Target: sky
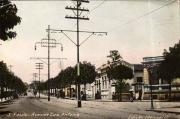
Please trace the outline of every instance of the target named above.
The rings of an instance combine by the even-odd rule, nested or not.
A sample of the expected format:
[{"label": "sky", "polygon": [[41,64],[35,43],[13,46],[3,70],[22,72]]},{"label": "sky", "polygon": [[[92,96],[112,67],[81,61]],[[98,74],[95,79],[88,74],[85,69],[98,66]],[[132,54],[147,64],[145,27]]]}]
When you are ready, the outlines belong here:
[{"label": "sky", "polygon": [[[82,16],[87,16],[91,19],[87,21],[80,21],[80,30],[85,30],[99,32],[108,32],[107,36],[105,35],[95,35],[80,46],[80,61],[87,61],[98,67],[107,62],[107,56],[110,50],[118,50],[125,61],[134,64],[141,63],[143,57],[152,56],[158,56],[162,55],[164,49],[167,49],[179,41],[180,23],[180,3],[177,1],[167,5],[166,4],[174,0],[119,0],[109,1],[111,0],[102,1],[104,0],[93,1],[95,0],[82,4],[82,6],[89,9],[90,13],[82,13]],[[67,1],[14,1],[18,9],[18,14],[22,19],[21,24],[17,25],[14,29],[17,33],[17,38],[3,42],[1,40],[0,53],[0,60],[3,60],[8,65],[13,65],[11,70],[24,81],[29,83],[34,79],[32,74],[39,71],[35,68],[35,63],[42,61],[39,60],[32,60],[31,57],[47,57],[47,48],[38,44],[36,52],[34,49],[35,43],[40,42],[43,38],[47,38],[47,33],[46,31],[49,24],[52,29],[67,30],[76,30],[76,20],[65,19],[66,14],[73,16],[73,12],[64,8],[67,6],[72,6],[74,2],[66,0]],[[61,46],[59,45],[55,48],[51,48],[51,58],[67,58],[67,60],[51,60],[51,77],[56,76],[60,71],[68,66],[74,66],[76,63],[76,46],[62,34],[58,33],[51,33],[50,37],[58,42],[63,44],[63,51],[61,51]],[[42,72],[41,80],[47,80],[47,64],[44,63],[44,69],[40,72]],[[65,33],[76,43],[76,34],[67,32]],[[80,33],[80,43],[90,34],[84,34]],[[43,61],[47,63],[47,60]]]}]

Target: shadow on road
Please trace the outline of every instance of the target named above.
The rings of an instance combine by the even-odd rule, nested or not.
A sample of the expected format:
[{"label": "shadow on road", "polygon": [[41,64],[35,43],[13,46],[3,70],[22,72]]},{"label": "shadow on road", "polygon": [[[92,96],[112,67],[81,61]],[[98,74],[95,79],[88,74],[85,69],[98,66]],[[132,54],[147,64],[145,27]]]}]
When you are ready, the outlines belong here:
[{"label": "shadow on road", "polygon": [[[39,99],[39,97],[30,96],[27,98],[32,99]],[[48,97],[40,97],[40,99],[48,99]]]},{"label": "shadow on road", "polygon": [[7,107],[3,106],[0,106],[0,109],[8,108]]},{"label": "shadow on road", "polygon": [[13,112],[9,111],[0,111],[0,115],[6,115]]}]

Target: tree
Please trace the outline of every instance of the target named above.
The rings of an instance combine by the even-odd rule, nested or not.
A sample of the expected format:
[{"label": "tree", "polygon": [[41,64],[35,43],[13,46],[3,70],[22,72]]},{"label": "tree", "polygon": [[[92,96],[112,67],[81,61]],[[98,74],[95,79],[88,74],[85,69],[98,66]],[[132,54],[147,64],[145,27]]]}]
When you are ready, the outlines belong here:
[{"label": "tree", "polygon": [[[90,84],[95,81],[95,79],[97,75],[95,68],[95,66],[90,63],[84,61],[83,63],[80,63],[80,74],[81,72],[80,77],[80,81],[82,85],[83,83],[84,87],[84,95],[85,97],[84,97],[86,101],[86,83],[87,85],[89,83]],[[75,71],[77,69],[75,66]]]},{"label": "tree", "polygon": [[171,100],[171,85],[172,81],[176,78],[179,78],[180,76],[180,40],[178,44],[177,42],[173,47],[169,47],[169,51],[165,50],[164,49],[163,57],[164,55],[164,59],[161,63],[159,67],[158,76],[164,80],[166,80],[169,84],[169,100]]},{"label": "tree", "polygon": [[70,91],[70,98],[72,96],[72,92],[71,85],[75,83],[76,77],[76,73],[74,68],[72,67],[67,67],[64,71],[64,73],[63,77],[64,75],[63,80],[64,80],[66,85],[69,87]]},{"label": "tree", "polygon": [[[56,83],[61,85],[61,88],[68,87],[70,87],[70,97],[72,93],[71,90],[71,85],[73,84],[77,84],[77,73],[76,75],[77,70],[77,66],[73,66],[75,67],[68,67],[60,72],[55,78],[54,77]],[[86,100],[86,85],[87,83],[91,83],[95,81],[95,78],[97,74],[95,68],[95,66],[90,63],[86,62],[82,62],[84,63],[80,63],[80,73],[81,71],[80,79],[80,83],[83,84],[84,84],[84,88],[85,98]]]},{"label": "tree", "polygon": [[[133,77],[133,71],[130,67],[126,66],[122,63],[122,57],[119,57],[121,56],[116,54],[120,54],[115,50],[114,49],[115,53],[112,54],[111,52],[113,51],[110,51],[110,55],[111,57],[109,58],[112,58],[112,62],[111,62],[109,67],[107,69],[107,75],[109,79],[115,79],[116,81],[117,87],[116,85],[116,90],[119,94],[120,92],[120,98],[118,94],[118,101],[122,101],[122,90],[126,83],[125,82],[124,84],[125,80],[130,79]],[[118,56],[117,57],[117,58],[114,57]],[[116,56],[113,56],[114,55]]]},{"label": "tree", "polygon": [[118,98],[118,101],[122,101],[122,88],[123,90],[125,80],[130,79],[133,77],[133,70],[130,68],[124,65],[120,64],[119,65],[111,67],[111,66],[108,68],[107,73],[108,78],[113,79],[115,79],[116,80],[118,85],[116,86],[116,90],[119,94],[120,92],[120,98]]},{"label": "tree", "polygon": [[[8,70],[7,66],[4,62],[0,62],[0,78],[1,94],[1,99],[5,97],[5,98],[11,96],[8,94],[10,94],[8,90],[7,92],[7,88],[8,88],[19,94],[21,94],[27,90],[27,88],[25,84],[23,83],[21,79]],[[4,88],[6,88],[5,92],[4,89]]]},{"label": "tree", "polygon": [[9,38],[11,39],[16,37],[16,33],[17,32],[10,30],[14,28],[14,26],[15,26],[21,22],[21,18],[20,17],[16,15],[18,10],[15,4],[13,4],[8,0],[1,0],[0,3],[0,39],[4,41],[5,41]]},{"label": "tree", "polygon": [[111,50],[110,53],[110,55],[106,56],[112,60],[110,62],[108,59],[108,63],[113,62],[114,63],[122,60],[122,58],[118,51],[119,50]]}]

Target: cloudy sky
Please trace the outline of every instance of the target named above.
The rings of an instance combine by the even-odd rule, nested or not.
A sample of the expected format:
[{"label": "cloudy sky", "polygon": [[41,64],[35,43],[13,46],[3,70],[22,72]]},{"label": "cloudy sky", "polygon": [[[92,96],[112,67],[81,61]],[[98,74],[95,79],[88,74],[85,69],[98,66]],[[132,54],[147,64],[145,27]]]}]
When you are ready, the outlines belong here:
[{"label": "cloudy sky", "polygon": [[[172,46],[179,41],[180,23],[180,9],[179,2],[174,0],[116,0],[112,1],[108,0],[105,1],[101,0],[96,1],[92,1],[88,4],[83,4],[83,6],[89,9],[91,13],[82,13],[82,15],[87,16],[91,19],[88,21],[80,21],[80,30],[99,31],[109,32],[107,36],[93,36],[80,47],[80,61],[89,61],[97,67],[107,62],[107,56],[110,50],[115,49],[119,51],[123,59],[131,63],[141,63],[143,57],[150,56],[157,56],[162,55],[163,49],[168,49],[169,46]],[[76,21],[74,20],[65,19],[65,15],[73,15],[73,11],[65,10],[66,5],[73,5],[73,2],[66,0],[68,1],[14,1],[18,9],[18,14],[22,19],[21,24],[15,27],[18,35],[15,39],[4,42],[1,41],[0,54],[0,59],[7,63],[7,65],[13,65],[12,71],[17,75],[23,79],[23,81],[29,82],[33,80],[32,73],[37,72],[35,68],[35,63],[42,61],[34,60],[30,60],[30,57],[47,57],[47,49],[38,45],[36,52],[34,49],[35,42],[39,42],[43,38],[47,38],[47,34],[46,30],[49,24],[54,29],[76,30]],[[51,77],[56,76],[61,69],[71,65],[72,67],[76,62],[76,46],[71,42],[62,34],[57,34],[51,33],[51,38],[54,39],[63,44],[64,51],[62,53],[59,46],[51,49],[51,57],[58,58],[68,58],[60,62],[59,60],[51,60]],[[42,72],[42,79],[47,80],[47,66],[45,63]],[[76,42],[76,34],[66,33],[69,37]],[[86,38],[89,34],[80,34],[80,41]]]}]

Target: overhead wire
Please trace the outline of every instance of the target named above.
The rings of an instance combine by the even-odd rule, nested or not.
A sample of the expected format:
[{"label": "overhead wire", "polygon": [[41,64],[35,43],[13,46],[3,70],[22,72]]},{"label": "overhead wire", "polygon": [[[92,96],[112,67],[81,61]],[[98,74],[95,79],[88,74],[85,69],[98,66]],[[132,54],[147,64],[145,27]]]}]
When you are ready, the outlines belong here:
[{"label": "overhead wire", "polygon": [[156,12],[161,9],[177,1],[178,0],[173,0],[171,1],[169,3],[169,1],[163,5],[159,7],[152,10],[151,11],[139,16],[124,23],[120,25],[116,25],[116,27],[115,27],[111,30],[108,31],[108,32],[113,30],[117,28],[117,27],[121,27],[132,23],[137,21],[142,18],[147,16],[155,12]]}]

